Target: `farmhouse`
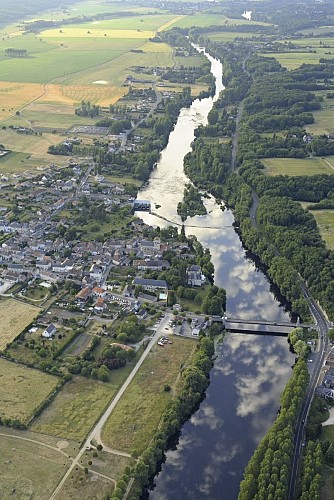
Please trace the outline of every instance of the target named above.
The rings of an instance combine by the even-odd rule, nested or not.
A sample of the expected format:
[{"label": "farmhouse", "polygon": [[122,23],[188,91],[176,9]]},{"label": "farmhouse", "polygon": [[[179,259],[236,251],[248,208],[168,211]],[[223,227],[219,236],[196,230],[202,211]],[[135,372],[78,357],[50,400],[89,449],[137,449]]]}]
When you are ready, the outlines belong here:
[{"label": "farmhouse", "polygon": [[55,334],[57,330],[55,326],[56,325],[51,324],[43,331],[42,336],[42,337],[50,339],[52,339]]}]

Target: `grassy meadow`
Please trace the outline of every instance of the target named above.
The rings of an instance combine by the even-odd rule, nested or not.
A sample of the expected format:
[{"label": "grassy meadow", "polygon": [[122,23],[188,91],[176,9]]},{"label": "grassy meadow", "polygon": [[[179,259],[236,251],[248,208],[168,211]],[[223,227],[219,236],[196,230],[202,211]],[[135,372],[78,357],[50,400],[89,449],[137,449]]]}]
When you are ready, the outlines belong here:
[{"label": "grassy meadow", "polygon": [[[318,64],[321,57],[326,59],[334,57],[334,38],[328,37],[324,38],[318,37],[305,38],[286,40],[281,44],[288,44],[289,42],[300,47],[299,51],[290,50],[282,53],[264,53],[260,55],[270,57],[274,57],[285,67],[289,70],[298,68],[302,63],[311,64]],[[306,51],[301,53],[300,50],[304,50]],[[306,52],[308,49],[311,52]]]},{"label": "grassy meadow", "polygon": [[141,453],[149,444],[151,438],[158,426],[162,414],[173,394],[173,390],[169,392],[164,391],[164,385],[168,384],[175,389],[181,365],[185,364],[197,344],[192,340],[173,336],[173,345],[168,344],[163,347],[155,346],[147,357],[137,374],[106,423],[102,432],[102,439],[104,443],[113,448],[131,453],[135,449]]},{"label": "grassy meadow", "polygon": [[129,366],[111,373],[111,383],[104,383],[82,377],[76,377],[65,385],[58,393],[53,401],[31,425],[31,430],[45,434],[73,440],[80,442],[84,439],[99,417],[108,403],[112,399],[119,387],[130,371]]},{"label": "grassy meadow", "polygon": [[328,100],[324,99],[326,100],[322,103],[322,109],[317,111],[312,111],[315,119],[315,123],[306,126],[307,131],[311,133],[316,135],[329,134],[334,134],[334,104],[331,104],[332,100]]},{"label": "grassy meadow", "polygon": [[[327,209],[325,210],[312,210],[312,214],[315,218],[320,231],[322,237],[326,242],[328,248],[334,250],[334,210]],[[325,428],[327,429],[327,425]]]},{"label": "grassy meadow", "polygon": [[265,173],[272,176],[279,175],[298,176],[324,174],[334,175],[334,156],[329,156],[327,157],[315,157],[302,159],[288,158],[267,158],[261,160],[265,167]]},{"label": "grassy meadow", "polygon": [[4,359],[0,359],[0,414],[2,418],[18,419],[22,422],[27,422],[34,412],[39,406],[53,391],[56,387],[59,381],[57,377],[8,361]]},{"label": "grassy meadow", "polygon": [[33,498],[41,500],[47,500],[67,469],[70,464],[69,460],[63,454],[56,450],[38,443],[19,438],[16,436],[8,434],[9,435],[0,435],[1,458],[0,465],[1,486],[0,484],[1,498],[6,499],[10,499],[29,500]]}]

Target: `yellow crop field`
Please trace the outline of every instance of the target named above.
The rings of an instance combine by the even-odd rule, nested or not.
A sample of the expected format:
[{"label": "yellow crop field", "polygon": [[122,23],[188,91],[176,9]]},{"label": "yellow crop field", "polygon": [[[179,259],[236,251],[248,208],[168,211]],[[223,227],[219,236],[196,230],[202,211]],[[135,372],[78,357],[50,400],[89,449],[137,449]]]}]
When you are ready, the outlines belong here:
[{"label": "yellow crop field", "polygon": [[39,37],[43,39],[52,38],[57,38],[61,42],[62,37],[66,38],[76,38],[87,39],[87,41],[90,39],[107,37],[105,38],[117,38],[134,39],[138,38],[147,39],[154,36],[154,31],[129,30],[93,29],[88,30],[84,28],[69,28],[64,27],[61,31],[61,33],[59,29],[53,29],[42,31]]},{"label": "yellow crop field", "polygon": [[83,100],[103,106],[107,106],[116,102],[127,93],[127,89],[124,87],[122,88],[106,84],[108,83],[103,81],[96,81],[96,83],[92,85],[87,85],[61,86],[61,93],[64,102],[67,99],[77,103]]},{"label": "yellow crop field", "polygon": [[33,321],[41,310],[40,308],[12,299],[0,301],[0,350],[3,350],[9,342],[13,341],[24,329],[28,325]]},{"label": "yellow crop field", "polygon": [[160,32],[167,29],[171,26],[185,17],[187,17],[183,15],[180,15],[169,21],[164,24],[157,29],[158,32]]},{"label": "yellow crop field", "polygon": [[43,94],[44,88],[42,84],[34,83],[8,82],[0,82],[0,121],[5,119],[14,114],[19,109],[28,103],[29,103]]}]

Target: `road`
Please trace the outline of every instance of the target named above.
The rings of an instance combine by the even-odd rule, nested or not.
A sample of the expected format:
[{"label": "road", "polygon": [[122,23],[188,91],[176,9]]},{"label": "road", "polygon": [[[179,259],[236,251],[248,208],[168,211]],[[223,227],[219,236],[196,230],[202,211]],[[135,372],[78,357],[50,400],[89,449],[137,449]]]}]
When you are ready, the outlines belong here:
[{"label": "road", "polygon": [[294,500],[295,494],[299,463],[301,455],[303,439],[304,441],[305,421],[306,423],[309,410],[319,378],[321,370],[324,364],[325,357],[328,347],[328,342],[327,333],[330,326],[323,312],[319,306],[310,295],[305,285],[303,285],[303,292],[305,297],[309,303],[310,310],[317,324],[319,333],[319,351],[313,361],[313,369],[296,426],[294,442],[294,450],[291,467],[291,473],[289,487],[289,500]]},{"label": "road", "polygon": [[163,331],[171,317],[170,313],[165,316],[144,352],[136,364],[126,380],[116,395],[90,433],[81,449],[80,450],[67,471],[50,497],[49,500],[54,500],[58,494],[75,467],[79,464],[79,462],[87,447],[91,448],[91,441],[94,440],[101,444],[101,430],[129,385],[137,373],[139,369],[157,340],[159,336],[161,336]]}]

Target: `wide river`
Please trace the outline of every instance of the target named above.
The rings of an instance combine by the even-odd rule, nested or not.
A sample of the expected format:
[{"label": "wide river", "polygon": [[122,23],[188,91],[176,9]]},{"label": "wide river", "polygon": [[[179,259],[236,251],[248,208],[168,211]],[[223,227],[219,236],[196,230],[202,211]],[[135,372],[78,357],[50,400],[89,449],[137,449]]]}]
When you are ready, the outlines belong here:
[{"label": "wide river", "polygon": [[[223,344],[218,345],[216,359],[205,398],[198,409],[184,425],[175,446],[166,453],[166,458],[149,494],[151,500],[198,500],[202,499],[219,500],[233,500],[237,498],[244,468],[259,442],[273,422],[279,407],[279,397],[290,375],[294,357],[290,352],[286,338],[257,335],[227,334]],[[195,234],[202,245],[210,249],[215,269],[215,284],[227,289],[227,313],[234,317],[277,320],[289,320],[289,316],[275,296],[266,276],[256,267],[243,248],[238,235],[232,226],[234,219],[231,210],[222,211],[213,199],[205,199],[208,215],[188,218],[186,222],[186,234]],[[170,135],[168,145],[162,153],[161,158],[148,183],[138,194],[138,199],[147,199],[162,206],[154,212],[173,223],[180,224],[180,219],[176,212],[177,204],[183,197],[184,186],[189,181],[183,170],[183,158],[191,149],[195,129],[201,124],[207,124],[207,115],[222,89],[222,64],[205,53],[211,63],[211,70],[216,79],[216,93],[214,97],[194,101],[190,107],[181,110],[176,126]],[[148,224],[164,227],[170,223],[154,215],[140,212],[140,217]]]}]

